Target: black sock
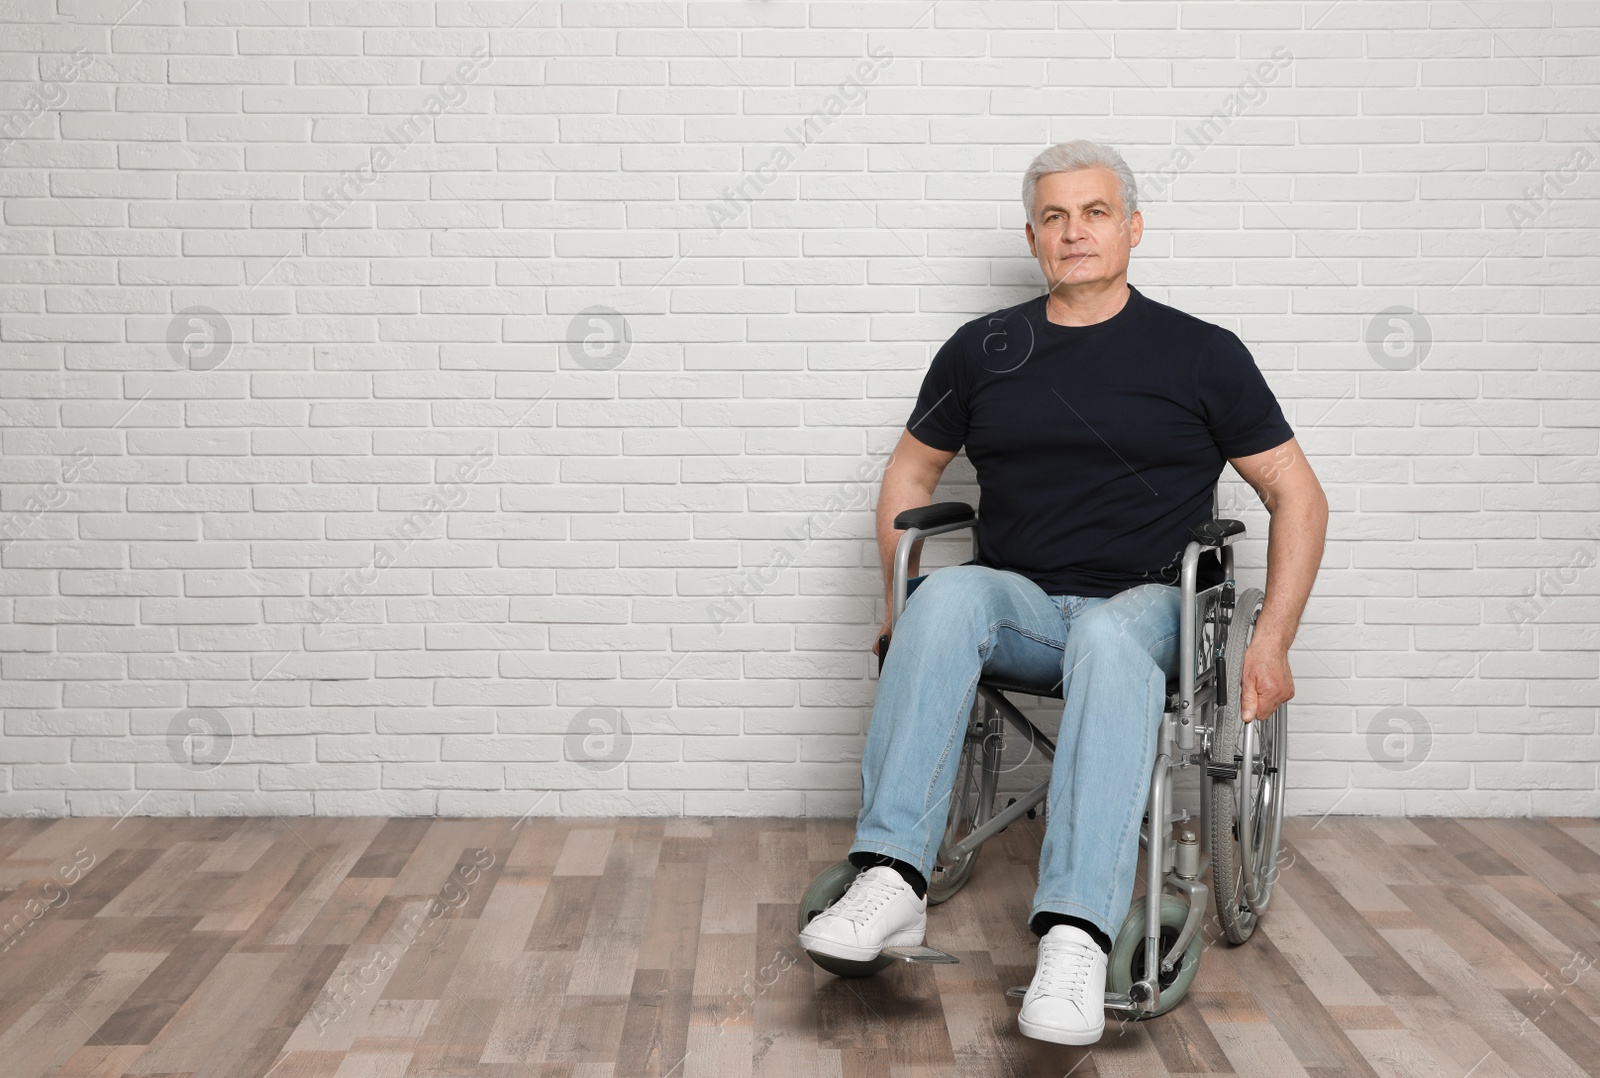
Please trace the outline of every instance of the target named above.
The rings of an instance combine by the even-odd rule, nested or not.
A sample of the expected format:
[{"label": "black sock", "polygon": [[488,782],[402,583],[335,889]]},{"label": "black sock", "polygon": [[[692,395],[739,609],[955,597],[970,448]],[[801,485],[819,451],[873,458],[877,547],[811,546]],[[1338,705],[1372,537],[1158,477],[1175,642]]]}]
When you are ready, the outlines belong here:
[{"label": "black sock", "polygon": [[926,880],[918,869],[905,862],[880,853],[869,851],[854,851],[847,856],[850,863],[863,870],[870,867],[881,866],[893,867],[913,889],[919,899],[925,897],[927,888]]},{"label": "black sock", "polygon": [[1099,927],[1085,919],[1048,910],[1039,912],[1032,920],[1029,926],[1036,936],[1043,937],[1055,925],[1068,925],[1080,928],[1089,934],[1108,956],[1112,949],[1112,941]]}]

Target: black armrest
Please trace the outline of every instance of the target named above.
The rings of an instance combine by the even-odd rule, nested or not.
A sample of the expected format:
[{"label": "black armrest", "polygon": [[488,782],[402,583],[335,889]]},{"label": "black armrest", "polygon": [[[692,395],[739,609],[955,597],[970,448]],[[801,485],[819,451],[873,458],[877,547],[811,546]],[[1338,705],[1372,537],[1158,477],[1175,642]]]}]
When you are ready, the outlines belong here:
[{"label": "black armrest", "polygon": [[893,525],[896,530],[927,529],[943,525],[976,522],[976,513],[969,504],[958,502],[941,502],[902,511],[894,520]]},{"label": "black armrest", "polygon": [[1191,532],[1192,540],[1209,547],[1220,546],[1227,537],[1244,533],[1246,529],[1243,522],[1235,519],[1214,519],[1192,527]]}]

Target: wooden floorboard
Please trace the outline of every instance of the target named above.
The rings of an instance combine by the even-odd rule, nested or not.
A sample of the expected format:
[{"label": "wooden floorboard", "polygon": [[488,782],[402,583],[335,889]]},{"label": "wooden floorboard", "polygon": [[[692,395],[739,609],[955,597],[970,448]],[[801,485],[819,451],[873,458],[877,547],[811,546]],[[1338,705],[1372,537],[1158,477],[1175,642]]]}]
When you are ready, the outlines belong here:
[{"label": "wooden floorboard", "polygon": [[1208,941],[1195,985],[1175,1010],[1152,1020],[1109,1020],[1100,1043],[1074,1049],[1022,1038],[1006,988],[1031,979],[1037,944],[1027,927],[1043,821],[1019,821],[984,847],[970,882],[952,901],[931,909],[928,942],[960,957],[959,965],[895,965],[868,979],[839,979],[814,966],[795,942],[796,906],[810,879],[848,850],[854,821],[762,819],[296,819],[288,818],[0,820],[0,1075],[4,1078],[446,1078],[687,1078],[691,1076],[870,1078],[1193,1076],[1460,1078],[1600,1076],[1600,820],[1289,818],[1274,903],[1246,945],[1227,945],[1208,910]]}]

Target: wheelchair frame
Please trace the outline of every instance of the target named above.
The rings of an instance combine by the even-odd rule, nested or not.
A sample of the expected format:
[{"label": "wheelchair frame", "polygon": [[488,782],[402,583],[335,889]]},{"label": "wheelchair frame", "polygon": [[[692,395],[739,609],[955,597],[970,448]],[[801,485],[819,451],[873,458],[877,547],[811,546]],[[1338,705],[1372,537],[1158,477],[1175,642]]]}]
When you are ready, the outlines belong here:
[{"label": "wheelchair frame", "polygon": [[[1140,845],[1146,851],[1143,976],[1125,994],[1106,990],[1105,1007],[1141,1016],[1163,1013],[1161,975],[1174,972],[1195,936],[1206,911],[1211,888],[1199,878],[1203,852],[1211,852],[1215,882],[1219,863],[1212,843],[1213,781],[1235,781],[1234,833],[1239,845],[1244,899],[1251,918],[1245,938],[1270,900],[1281,830],[1283,766],[1286,748],[1286,709],[1244,724],[1231,762],[1211,759],[1220,705],[1219,678],[1228,678],[1223,661],[1235,603],[1233,544],[1247,531],[1241,521],[1215,518],[1217,499],[1213,488],[1213,519],[1194,528],[1181,560],[1178,688],[1168,692],[1159,730]],[[903,511],[893,523],[902,533],[895,550],[892,625],[897,625],[908,600],[910,555],[917,541],[962,529],[972,530],[972,564],[977,563],[978,515],[966,502],[944,502]],[[984,774],[979,776],[979,822],[967,836],[948,846],[952,824],[948,824],[936,863],[958,862],[1047,798],[1049,778],[992,816],[998,748],[983,738]],[[1002,694],[1007,691],[1058,698],[1062,693],[986,677],[979,679],[973,712],[986,710],[980,722],[987,730],[998,712],[1053,764],[1055,743]],[[1191,823],[1190,811],[1171,812],[1172,769],[1203,765],[1198,843],[1181,843],[1173,837],[1173,826]],[[1168,885],[1181,892],[1188,905],[1183,924],[1167,953],[1161,952],[1162,902]],[[1223,581],[1197,592],[1199,561],[1210,550],[1222,563]],[[1260,728],[1265,721],[1281,722],[1268,759],[1261,759]],[[1266,835],[1256,834],[1258,797],[1272,796]],[[1252,630],[1257,610],[1248,610],[1240,630]],[[886,640],[880,646],[880,671],[888,649]],[[1012,988],[1008,994],[1022,995],[1026,989]],[[1253,775],[1260,780],[1253,792],[1250,785]],[[963,874],[950,893],[966,882]],[[952,790],[952,822],[957,791]],[[1151,835],[1161,836],[1152,851]]]}]

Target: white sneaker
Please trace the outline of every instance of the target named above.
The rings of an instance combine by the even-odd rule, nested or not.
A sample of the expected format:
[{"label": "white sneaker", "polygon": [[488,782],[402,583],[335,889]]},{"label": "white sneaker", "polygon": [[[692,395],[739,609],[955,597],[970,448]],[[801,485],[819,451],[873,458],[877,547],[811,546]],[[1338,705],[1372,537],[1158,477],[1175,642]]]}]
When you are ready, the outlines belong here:
[{"label": "white sneaker", "polygon": [[1018,1019],[1020,1031],[1028,1037],[1062,1044],[1081,1045],[1095,1043],[1103,1035],[1105,1020],[1104,995],[1108,957],[1086,931],[1075,926],[1058,924],[1040,939],[1036,973],[1025,995]]},{"label": "white sneaker", "polygon": [[878,864],[858,873],[845,894],[836,902],[814,917],[799,933],[800,946],[807,951],[847,960],[868,961],[877,957],[886,946],[917,946],[923,943],[926,927],[926,897],[918,898],[911,886],[893,867]]}]

